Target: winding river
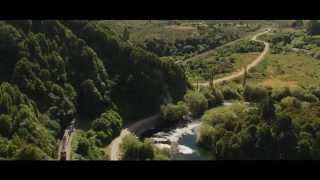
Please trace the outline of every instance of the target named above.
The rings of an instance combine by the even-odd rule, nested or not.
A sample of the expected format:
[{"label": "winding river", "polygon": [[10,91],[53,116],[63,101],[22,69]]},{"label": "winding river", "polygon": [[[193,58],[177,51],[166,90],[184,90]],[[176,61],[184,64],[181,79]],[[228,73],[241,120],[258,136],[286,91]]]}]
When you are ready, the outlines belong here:
[{"label": "winding river", "polygon": [[[164,129],[159,132],[154,133],[144,136],[151,139],[154,143],[154,145],[160,148],[166,148],[170,149],[171,153],[171,160],[212,160],[213,158],[211,154],[197,145],[197,133],[201,123],[201,119],[197,119],[176,127]],[[232,102],[225,101],[222,106],[228,106],[232,104]]]}]

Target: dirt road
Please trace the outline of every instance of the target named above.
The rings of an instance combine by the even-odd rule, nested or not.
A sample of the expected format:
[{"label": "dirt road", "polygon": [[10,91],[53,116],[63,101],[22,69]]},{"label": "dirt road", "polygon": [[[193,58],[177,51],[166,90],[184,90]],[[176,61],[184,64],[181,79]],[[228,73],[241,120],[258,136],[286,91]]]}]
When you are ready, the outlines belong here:
[{"label": "dirt road", "polygon": [[[267,29],[266,31],[259,33],[253,36],[251,40],[254,41],[260,42],[264,43],[265,47],[264,49],[261,53],[252,63],[247,66],[247,71],[248,71],[260,63],[263,59],[265,55],[266,55],[270,48],[270,44],[267,42],[261,40],[257,40],[257,36],[258,37],[262,35],[271,31],[271,29]],[[225,77],[217,79],[213,81],[213,84],[221,83],[227,81],[235,79],[242,76],[244,73],[244,69],[241,70],[235,73]],[[209,82],[205,82],[203,83],[199,83],[199,86],[209,86]],[[193,84],[196,85],[196,83]]]},{"label": "dirt road", "polygon": [[188,62],[193,61],[197,59],[202,59],[215,52],[217,49],[225,47],[236,43],[242,40],[246,39],[250,39],[253,34],[250,33],[250,34],[242,38],[238,39],[235,40],[222,45],[222,46],[217,47],[213,49],[207,51],[200,54],[198,54],[185,60],[181,61],[177,61],[177,64],[182,63],[183,63],[185,66]]}]

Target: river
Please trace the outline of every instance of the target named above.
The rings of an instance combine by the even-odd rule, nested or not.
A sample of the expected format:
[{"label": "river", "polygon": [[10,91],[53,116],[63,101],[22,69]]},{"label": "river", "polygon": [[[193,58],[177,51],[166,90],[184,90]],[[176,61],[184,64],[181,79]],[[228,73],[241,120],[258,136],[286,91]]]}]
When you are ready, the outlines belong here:
[{"label": "river", "polygon": [[[212,160],[213,158],[211,154],[197,145],[197,131],[201,123],[200,119],[196,119],[185,124],[175,127],[164,129],[159,132],[152,133],[148,138],[154,141],[154,145],[160,148],[170,148],[172,156],[171,155],[171,160]],[[222,106],[228,106],[232,104],[232,102],[225,101]]]}]

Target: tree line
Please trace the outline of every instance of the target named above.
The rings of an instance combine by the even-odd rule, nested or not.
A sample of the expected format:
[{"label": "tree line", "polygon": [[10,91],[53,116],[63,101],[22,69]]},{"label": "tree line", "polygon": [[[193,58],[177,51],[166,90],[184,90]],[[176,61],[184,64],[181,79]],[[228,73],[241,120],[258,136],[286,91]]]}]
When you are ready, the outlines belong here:
[{"label": "tree line", "polygon": [[282,159],[286,160],[295,159],[319,159],[319,133],[317,133],[320,121],[316,112],[319,110],[319,99],[318,88],[305,89],[299,88],[293,88],[269,89],[247,85],[243,91],[243,98],[251,104],[248,105],[242,102],[235,103],[230,106],[217,108],[207,111],[202,118],[202,124],[200,128],[200,134],[198,138],[198,144],[211,152],[215,159],[247,159],[252,160],[256,159],[271,160]]}]

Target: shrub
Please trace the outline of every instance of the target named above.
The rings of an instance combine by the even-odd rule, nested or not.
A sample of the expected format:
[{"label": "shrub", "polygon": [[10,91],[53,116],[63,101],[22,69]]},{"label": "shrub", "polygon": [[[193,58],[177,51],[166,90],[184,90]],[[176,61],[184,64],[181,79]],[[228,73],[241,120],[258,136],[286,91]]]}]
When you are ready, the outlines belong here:
[{"label": "shrub", "polygon": [[12,131],[12,118],[10,116],[3,114],[1,114],[0,117],[0,135],[4,136],[5,137],[9,137]]},{"label": "shrub", "polygon": [[104,151],[103,151],[96,145],[102,145],[99,138],[96,138],[96,136],[100,136],[98,135],[103,133],[101,131],[97,133],[96,133],[92,130],[90,130],[86,132],[78,129],[74,139],[76,147],[74,147],[75,149],[75,153],[77,153],[73,155],[73,159],[74,158],[81,160],[87,160],[102,159],[100,158],[104,157]]},{"label": "shrub", "polygon": [[286,97],[282,99],[280,104],[282,108],[288,108],[292,107],[297,108],[301,108],[301,103],[297,98],[293,97]]},{"label": "shrub", "polygon": [[312,102],[316,102],[320,100],[314,95],[306,91],[306,90],[299,87],[296,88],[292,89],[291,90],[292,97],[293,96],[297,98],[302,101]]},{"label": "shrub", "polygon": [[311,91],[312,94],[319,98],[320,98],[320,88],[312,88]]},{"label": "shrub", "polygon": [[20,149],[18,153],[16,158],[20,160],[44,160],[49,159],[49,156],[45,153],[39,148],[31,144],[28,144]]},{"label": "shrub", "polygon": [[[236,114],[229,108],[216,108],[218,109],[213,109],[206,112],[202,117],[202,121],[209,124],[210,125],[214,126],[218,124],[223,124],[224,127],[225,122],[230,121],[236,121],[237,117],[238,118]],[[235,108],[235,105],[234,106]]]},{"label": "shrub", "polygon": [[208,149],[210,149],[212,148],[214,143],[215,143],[214,134],[214,129],[213,127],[208,125],[205,123],[201,125],[199,131],[199,136],[197,138],[197,144]]},{"label": "shrub", "polygon": [[208,101],[205,96],[201,93],[196,91],[189,91],[185,94],[184,98],[184,102],[185,101],[190,111],[194,117],[196,117],[202,114],[208,107]]},{"label": "shrub", "polygon": [[113,139],[111,138],[115,137],[120,134],[120,132],[122,125],[122,119],[120,115],[116,112],[112,110],[109,110],[104,113],[101,114],[99,118],[95,119],[92,123],[92,129],[97,132],[97,138],[104,144],[110,143],[109,142]]},{"label": "shrub", "polygon": [[143,142],[142,142],[136,137],[130,134],[130,135],[125,136],[121,145],[120,146],[122,154],[122,159],[127,160],[150,160],[154,158],[154,150],[152,145],[150,141],[146,140]]},{"label": "shrub", "polygon": [[303,99],[303,100],[311,103],[318,102],[319,101],[318,97],[317,97],[314,95],[309,93],[305,95]]},{"label": "shrub", "polygon": [[289,96],[291,95],[290,90],[288,87],[283,87],[285,88],[278,88],[273,90],[271,96],[274,100],[279,101],[285,97]]},{"label": "shrub", "polygon": [[205,88],[201,90],[201,91],[208,101],[208,106],[211,107],[217,106],[222,104],[224,99],[223,93],[217,88],[212,89],[210,88]]},{"label": "shrub", "polygon": [[257,102],[265,98],[267,94],[267,90],[265,88],[256,86],[248,85],[247,85],[244,90],[244,93],[243,93],[245,100],[250,101]]},{"label": "shrub", "polygon": [[171,156],[170,150],[165,148],[163,149],[155,148],[154,151],[154,160],[170,160],[170,156]]},{"label": "shrub", "polygon": [[223,95],[225,100],[236,99],[241,99],[241,95],[238,93],[236,89],[232,89],[231,87],[227,86],[226,85],[223,89]]},{"label": "shrub", "polygon": [[180,100],[177,104],[177,105],[172,104],[162,105],[161,108],[161,118],[169,122],[177,122],[183,120],[184,116],[187,115],[188,111],[188,109],[185,103],[181,101]]},{"label": "shrub", "polygon": [[291,95],[294,97],[298,98],[299,100],[303,100],[306,93],[307,92],[303,89],[299,87],[294,88],[290,89]]},{"label": "shrub", "polygon": [[320,51],[316,51],[318,52],[314,53],[313,57],[319,60],[320,58]]},{"label": "shrub", "polygon": [[292,120],[286,113],[281,112],[277,117],[277,127],[279,131],[280,129],[280,132],[287,131],[288,131],[293,127]]}]

